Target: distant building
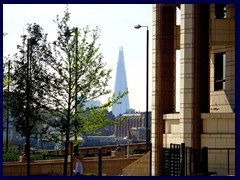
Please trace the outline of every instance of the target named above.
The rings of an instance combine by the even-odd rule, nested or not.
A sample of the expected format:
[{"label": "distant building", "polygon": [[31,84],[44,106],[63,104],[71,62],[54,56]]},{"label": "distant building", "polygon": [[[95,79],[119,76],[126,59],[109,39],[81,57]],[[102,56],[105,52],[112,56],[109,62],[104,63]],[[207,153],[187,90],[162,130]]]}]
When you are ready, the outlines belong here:
[{"label": "distant building", "polygon": [[[124,58],[123,47],[121,47],[120,46],[119,51],[118,61],[116,74],[115,87],[114,92],[116,95],[117,96],[119,92],[123,92],[122,93],[127,90],[128,86],[127,85],[127,81],[125,67]],[[128,94],[119,100],[120,104],[114,104],[112,108],[112,113],[116,116],[117,116],[124,113],[130,109],[129,103],[129,99]]]},{"label": "distant building", "polygon": [[[129,132],[135,128],[135,129],[139,129],[146,128],[146,117],[145,119],[146,113],[144,112],[140,113],[128,114],[124,114],[121,116],[116,117],[115,120],[117,122],[121,122],[119,121],[123,120],[123,122],[115,125],[115,133],[114,131],[115,137],[120,139],[125,137],[128,136],[129,136]],[[151,127],[151,112],[148,113],[149,119],[149,126],[147,127]],[[146,136],[145,137],[146,139]]]}]

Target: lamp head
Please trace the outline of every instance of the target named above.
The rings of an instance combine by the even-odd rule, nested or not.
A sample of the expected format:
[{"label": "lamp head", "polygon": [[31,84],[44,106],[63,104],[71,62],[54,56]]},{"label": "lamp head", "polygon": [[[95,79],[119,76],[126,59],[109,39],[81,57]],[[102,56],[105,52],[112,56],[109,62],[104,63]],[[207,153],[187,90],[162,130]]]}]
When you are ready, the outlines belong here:
[{"label": "lamp head", "polygon": [[141,28],[141,25],[139,24],[137,25],[135,25],[134,28],[137,29]]}]

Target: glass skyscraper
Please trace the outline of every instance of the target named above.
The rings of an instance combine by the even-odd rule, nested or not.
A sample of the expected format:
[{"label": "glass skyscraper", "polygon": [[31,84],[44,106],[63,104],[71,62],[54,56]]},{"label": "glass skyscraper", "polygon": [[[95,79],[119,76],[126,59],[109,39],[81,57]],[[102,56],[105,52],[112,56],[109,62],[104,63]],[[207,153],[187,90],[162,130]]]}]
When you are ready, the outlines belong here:
[{"label": "glass skyscraper", "polygon": [[[126,73],[124,59],[123,47],[120,47],[119,49],[119,53],[117,67],[116,76],[114,92],[116,96],[117,96],[119,92],[123,92],[122,93],[128,88],[127,85]],[[128,94],[119,100],[120,104],[114,104],[112,108],[112,113],[116,116],[120,115],[121,114],[126,113],[126,111],[130,109],[129,104],[129,99]]]}]

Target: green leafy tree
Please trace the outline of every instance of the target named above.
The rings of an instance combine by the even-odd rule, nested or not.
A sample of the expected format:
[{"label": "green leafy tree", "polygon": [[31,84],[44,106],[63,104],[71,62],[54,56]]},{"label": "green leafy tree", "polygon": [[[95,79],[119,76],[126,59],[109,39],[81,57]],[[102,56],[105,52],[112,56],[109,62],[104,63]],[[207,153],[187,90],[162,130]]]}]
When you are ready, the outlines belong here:
[{"label": "green leafy tree", "polygon": [[[75,137],[75,142],[77,141],[76,137],[80,134],[88,132],[94,132],[95,129],[102,127],[113,122],[106,118],[106,110],[127,93],[127,91],[120,93],[109,98],[107,102],[99,107],[91,107],[85,110],[84,106],[85,102],[96,99],[104,95],[108,95],[112,92],[107,88],[110,77],[111,70],[106,70],[105,67],[106,63],[103,62],[103,56],[99,51],[101,46],[97,44],[100,32],[98,28],[91,30],[87,27],[82,29],[75,28],[70,28],[68,24],[70,18],[70,14],[67,7],[61,20],[58,15],[55,21],[57,25],[57,39],[53,43],[53,58],[45,60],[45,64],[50,67],[51,71],[48,75],[45,83],[49,86],[42,87],[46,94],[47,100],[45,103],[45,109],[55,117],[56,117],[45,123],[49,125],[45,129],[44,138],[51,138],[57,141],[61,141],[60,134],[64,135],[65,150],[64,167],[64,175],[67,176],[67,160],[69,152],[68,146],[70,138]],[[47,134],[49,132],[48,128],[51,128],[51,133]]]},{"label": "green leafy tree", "polygon": [[43,34],[43,30],[39,25],[35,24],[28,24],[27,31],[28,35],[22,35],[22,45],[18,45],[19,55],[15,55],[15,57],[12,62],[13,70],[11,77],[12,77],[12,90],[8,96],[8,101],[7,103],[12,115],[14,120],[13,123],[16,129],[22,136],[26,138],[25,153],[27,160],[27,175],[30,175],[30,139],[33,134],[37,132],[38,125],[42,123],[42,102],[44,99],[44,95],[41,86],[45,80],[47,73],[47,69],[41,63],[41,59],[47,59],[49,51],[47,51],[48,47],[47,40],[47,35]]},{"label": "green leafy tree", "polygon": [[[9,120],[9,109],[7,105],[7,104],[9,97],[8,98],[10,87],[10,80],[11,82],[10,73],[10,61],[9,56],[10,58],[9,54],[7,57],[4,57],[3,62],[3,94],[5,98],[3,102],[3,106],[4,106],[3,110],[3,114],[4,122],[3,130],[6,130],[6,138],[5,143],[4,143],[6,148],[5,152],[8,153],[8,149],[9,143],[8,138]],[[3,32],[3,37],[4,37],[8,34],[4,33]]]},{"label": "green leafy tree", "polygon": [[4,125],[3,130],[6,130],[6,139],[5,144],[6,148],[5,152],[8,153],[9,140],[8,135],[10,133],[8,133],[10,121],[10,116],[8,102],[9,101],[10,89],[11,82],[12,80],[10,72],[11,70],[11,64],[10,57],[9,55],[6,57],[4,57],[3,66],[3,98],[4,96],[3,107],[4,105],[3,111]]},{"label": "green leafy tree", "polygon": [[[9,56],[11,55],[6,55],[8,56],[4,56],[3,61],[3,95],[4,99],[3,103],[4,107],[3,116],[4,118],[8,118],[9,113],[8,112],[8,105],[7,107],[8,97],[9,93],[12,80],[11,72],[10,74],[12,68],[11,67],[11,59],[12,59],[14,58]],[[8,33],[3,33],[3,37],[5,37],[7,34]]]}]

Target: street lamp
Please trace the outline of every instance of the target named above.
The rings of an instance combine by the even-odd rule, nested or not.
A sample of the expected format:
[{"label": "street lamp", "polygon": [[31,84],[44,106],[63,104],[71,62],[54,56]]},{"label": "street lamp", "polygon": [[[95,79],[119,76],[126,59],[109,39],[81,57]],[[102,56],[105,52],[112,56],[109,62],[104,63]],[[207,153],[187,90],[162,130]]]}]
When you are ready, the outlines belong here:
[{"label": "street lamp", "polygon": [[144,26],[139,24],[137,25],[135,25],[134,28],[136,29],[140,29],[142,27],[146,27],[147,29],[147,34],[146,49],[146,149],[148,152],[148,148],[150,143],[148,142],[150,142],[149,139],[150,141],[149,134],[149,130],[148,123],[149,125],[148,114],[148,68],[149,70],[148,65],[149,67],[148,63],[149,65],[148,60],[148,56],[149,52],[148,51],[149,47],[148,49],[149,43],[149,33],[148,26]]},{"label": "street lamp", "polygon": [[150,176],[152,175],[151,171],[152,161],[152,154],[150,140],[150,133],[148,125],[149,122],[148,117],[148,77],[149,63],[148,58],[149,50],[148,45],[149,47],[149,33],[148,26],[144,26],[139,24],[134,26],[135,29],[140,29],[142,27],[146,27],[147,29],[146,34],[147,32],[146,37],[147,37],[146,42],[146,150],[148,153],[149,147],[150,144],[150,162],[149,166],[150,170]]}]

